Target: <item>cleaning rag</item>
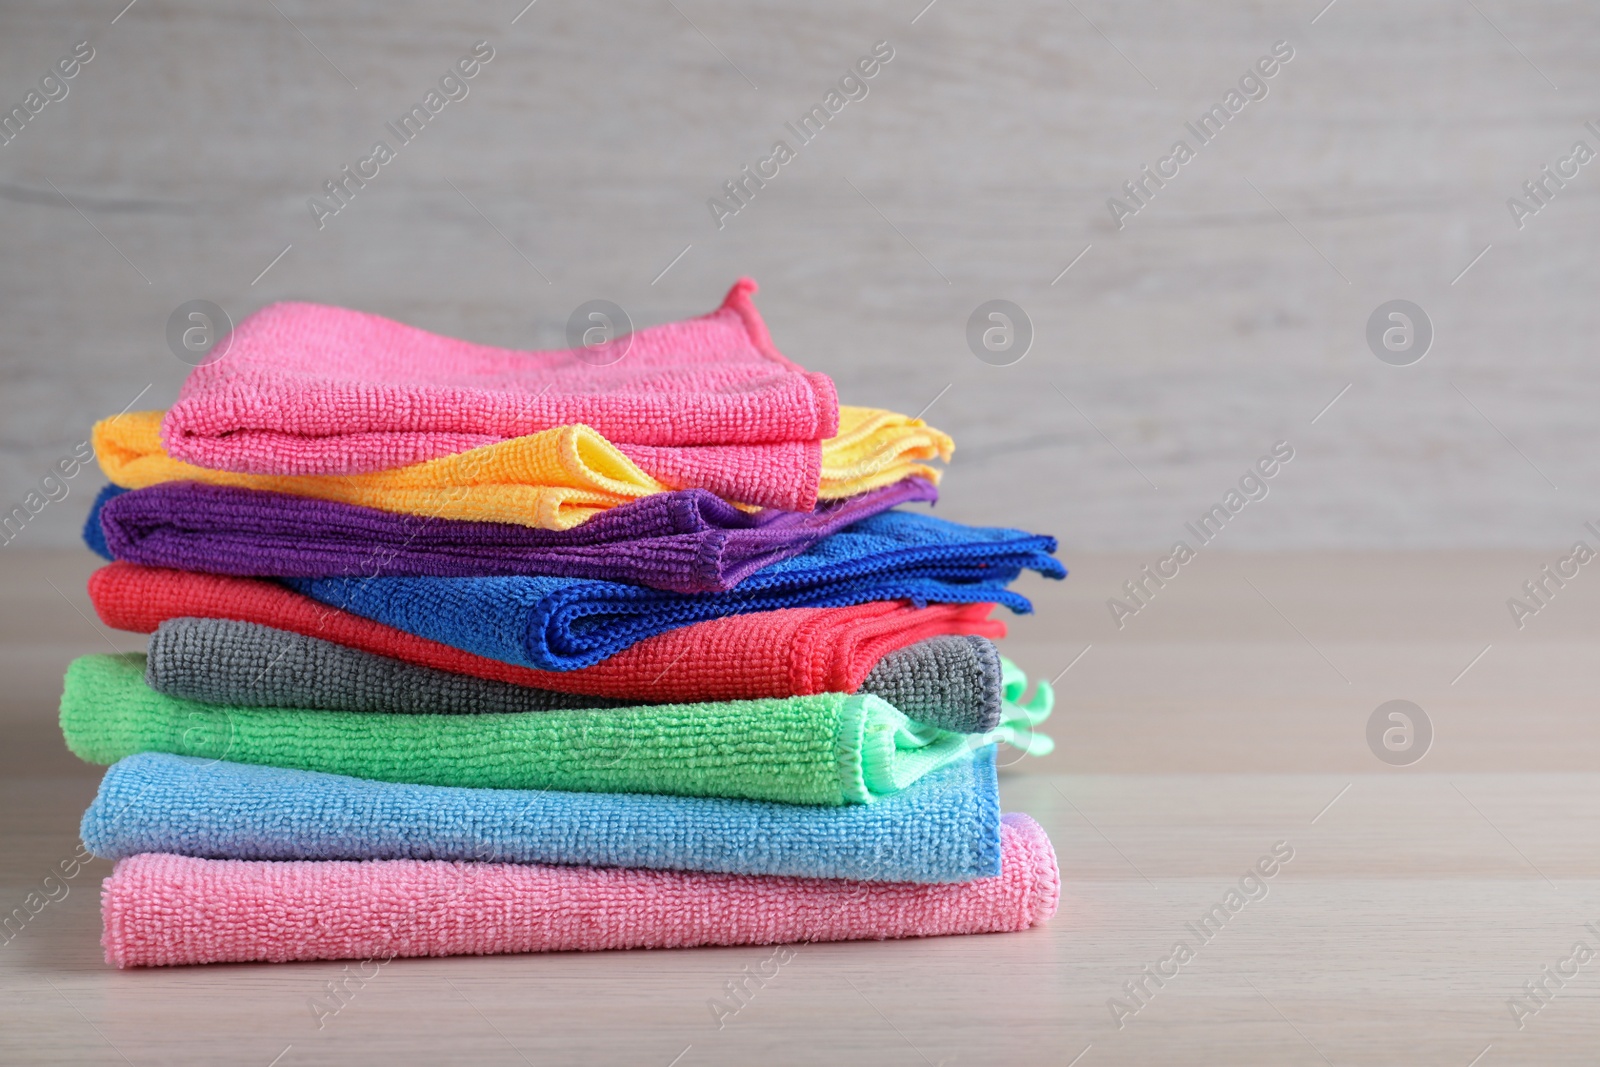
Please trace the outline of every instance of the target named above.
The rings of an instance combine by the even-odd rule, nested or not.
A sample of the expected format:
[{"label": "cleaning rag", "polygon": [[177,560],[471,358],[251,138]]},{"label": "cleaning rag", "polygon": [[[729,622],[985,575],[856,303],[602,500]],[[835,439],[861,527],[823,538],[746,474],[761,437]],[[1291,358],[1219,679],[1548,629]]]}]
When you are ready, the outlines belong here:
[{"label": "cleaning rag", "polygon": [[937,500],[937,491],[927,479],[913,477],[803,513],[766,509],[752,513],[736,509],[703,489],[658,493],[606,510],[570,530],[545,530],[509,523],[429,518],[283,493],[194,482],[167,482],[128,492],[108,485],[97,500],[85,531],[100,530],[108,558],[212,573],[270,577],[314,577],[327,575],[461,577],[503,575],[541,575],[629,582],[680,593],[725,592],[759,569],[800,553],[823,537],[902,503]]},{"label": "cleaning rag", "polygon": [[569,424],[585,423],[612,441],[651,446],[716,445],[800,442],[814,444],[837,432],[837,399],[831,379],[793,364],[777,350],[751,300],[756,283],[740,278],[717,310],[696,318],[638,330],[598,348],[540,351],[502,349],[449,338],[356,310],[306,303],[275,303],[245,318],[216,345],[224,353],[192,370],[163,426],[163,437],[175,457],[209,468],[277,474],[355,473],[400,467]]},{"label": "cleaning rag", "polygon": [[1067,573],[1053,555],[1055,539],[1009,529],[964,526],[916,513],[891,511],[866,518],[818,542],[801,554],[769,565],[726,593],[687,595],[597,580],[523,576],[466,578],[288,578],[284,583],[318,601],[484,657],[550,671],[564,671],[593,665],[648,637],[689,624],[720,617],[794,607],[824,607],[903,599],[919,603],[998,602],[1021,614],[1032,610],[1027,599],[1006,587],[1026,568],[1056,579]]},{"label": "cleaning rag", "polygon": [[[527,687],[424,667],[288,631],[227,619],[179,618],[162,621],[147,645],[146,683],[169,696],[214,704],[398,713],[457,714],[508,713],[637,705],[638,699],[600,697]],[[1021,703],[1024,677],[986,637],[946,635],[931,637],[888,653],[873,668],[857,691],[879,696],[913,720],[964,733],[980,733],[999,725],[1003,699]]]},{"label": "cleaning rag", "polygon": [[645,640],[591,667],[565,672],[540,671],[481,657],[321,604],[270,581],[210,575],[117,562],[97,570],[88,581],[88,594],[101,620],[112,628],[151,634],[164,620],[191,616],[253,622],[428,667],[523,686],[622,698],[634,703],[748,699],[830,692],[856,692],[888,653],[929,637],[950,634],[1003,638],[1005,623],[988,617],[994,605],[931,605],[919,609],[903,603],[877,602],[842,608],[789,609],[716,619],[675,629]]},{"label": "cleaning rag", "polygon": [[460,715],[364,713],[201,704],[157,692],[146,685],[144,653],[80,656],[67,668],[59,719],[68,748],[83,761],[108,765],[137,752],[165,752],[397,782],[464,787],[674,794],[831,805],[863,803],[900,790],[941,765],[970,758],[975,749],[1002,740],[1039,755],[1050,751],[1049,739],[1032,731],[1051,710],[1047,682],[1031,705],[1007,705],[1000,726],[983,734],[963,734],[913,722],[876,696],[835,693],[759,700],[502,714]]},{"label": "cleaning rag", "polygon": [[932,772],[903,791],[870,804],[838,807],[662,795],[458,788],[389,783],[336,775],[156,753],[128,756],[109,768],[82,822],[82,839],[95,855],[114,860],[149,851],[218,859],[277,860],[451,860],[578,865],[915,882],[960,882],[1000,874],[999,811],[993,748]]},{"label": "cleaning rag", "polygon": [[840,408],[841,437],[817,445],[618,446],[585,424],[562,426],[391,469],[336,475],[243,472],[205,467],[168,454],[161,438],[161,411],[123,413],[96,423],[90,438],[103,472],[115,485],[133,489],[182,480],[289,493],[427,517],[506,522],[548,529],[568,529],[607,509],[668,489],[700,488],[743,506],[810,511],[819,499],[842,499],[916,475],[936,483],[943,472],[926,461],[951,457],[954,442],[918,419],[874,409]]},{"label": "cleaning rag", "polygon": [[774,944],[1021,931],[1054,916],[1061,886],[1055,854],[1041,826],[1022,814],[1006,814],[1001,824],[1001,874],[957,884],[870,883],[841,880],[601,868],[408,860],[288,862],[202,859],[150,852],[120,860],[102,888],[103,943],[108,963],[121,967],[225,962],[354,959],[746,944]]}]

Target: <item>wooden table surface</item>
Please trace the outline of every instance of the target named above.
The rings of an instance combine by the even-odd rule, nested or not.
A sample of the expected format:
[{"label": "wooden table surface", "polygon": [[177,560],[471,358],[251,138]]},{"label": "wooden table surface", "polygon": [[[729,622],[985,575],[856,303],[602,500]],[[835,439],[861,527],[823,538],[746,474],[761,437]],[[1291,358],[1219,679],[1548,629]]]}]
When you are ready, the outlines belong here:
[{"label": "wooden table surface", "polygon": [[[1119,633],[1102,601],[1134,567],[1135,556],[1067,556],[1072,580],[1029,585],[1042,611],[1017,623],[1005,649],[1034,674],[1061,674],[1056,755],[1005,771],[1005,808],[1030,812],[1052,834],[1065,878],[1060,912],[1050,924],[1024,934],[798,947],[795,959],[719,1029],[707,1002],[764,947],[390,962],[319,1029],[309,1005],[344,963],[113,972],[100,958],[96,887],[109,865],[95,860],[0,951],[0,1061],[8,1063],[248,1064],[420,1063],[791,1064],[1436,1064],[1442,1067],[1593,1063],[1600,1026],[1594,959],[1559,988],[1544,975],[1571,957],[1575,941],[1600,949],[1600,796],[1600,727],[1593,716],[1595,597],[1579,580],[1519,633],[1503,602],[1543,560],[1513,553],[1235,555],[1205,557]],[[1,904],[18,906],[77,845],[76,823],[98,776],[63,751],[52,717],[60,670],[72,654],[141,643],[96,625],[82,592],[86,553],[0,553],[0,662],[5,666]],[[1435,726],[1433,749],[1409,768],[1380,764],[1363,739],[1370,711],[1392,697],[1416,701]],[[1274,848],[1294,855],[1208,943],[1189,929]],[[1139,1002],[1124,990],[1182,940],[1193,956]],[[1555,995],[1516,1019],[1507,1003],[1542,978]]]}]

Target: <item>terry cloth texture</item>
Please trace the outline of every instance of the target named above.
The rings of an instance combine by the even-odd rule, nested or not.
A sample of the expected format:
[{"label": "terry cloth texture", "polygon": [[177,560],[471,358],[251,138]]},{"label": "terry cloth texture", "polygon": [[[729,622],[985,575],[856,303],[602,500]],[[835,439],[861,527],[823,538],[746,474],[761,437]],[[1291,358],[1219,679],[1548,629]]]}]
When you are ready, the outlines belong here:
[{"label": "terry cloth texture", "polygon": [[[166,695],[212,704],[321,709],[356,712],[459,714],[538,712],[562,708],[617,707],[638,704],[638,699],[606,698],[531,688],[423,667],[311,637],[250,623],[219,619],[181,618],[162,621],[148,644],[146,683]],[[1023,693],[1005,687],[1010,678],[993,642],[983,637],[938,635],[888,653],[870,672],[858,691],[878,696],[913,720],[965,733],[984,732],[1000,724],[1003,698],[1021,703]]]},{"label": "terry cloth texture", "polygon": [[570,670],[595,664],[650,636],[699,621],[793,607],[821,607],[904,599],[919,603],[997,602],[1021,614],[1031,611],[1030,601],[1005,587],[1026,568],[1060,579],[1066,571],[1052,556],[1055,539],[1008,529],[963,526],[920,514],[893,511],[869,517],[817,543],[802,554],[770,565],[725,594],[683,595],[614,582],[544,577],[425,578],[288,578],[284,583],[318,601],[487,658],[552,671]]},{"label": "terry cloth texture", "polygon": [[101,519],[104,508],[111,500],[129,491],[113,484],[109,484],[102,487],[94,500],[82,531],[82,538],[88,548],[96,554],[108,561],[114,558],[106,541]]},{"label": "terry cloth texture", "polygon": [[[1004,702],[1022,703],[1024,693],[1014,685],[1013,673],[1020,675],[1013,664],[1001,657],[995,643],[984,637],[950,635],[929,638],[885,656],[871,672],[858,691],[878,696],[914,720],[960,732],[975,733],[988,731],[1000,725]],[[1038,694],[1049,693],[1048,686],[1040,686]]]},{"label": "terry cloth texture", "polygon": [[[914,475],[937,482],[942,471],[920,461],[949,454],[948,438],[917,420],[873,409],[843,408],[839,418],[848,436],[824,441],[803,474],[789,472],[797,464],[784,456],[799,445],[690,446],[662,448],[633,445],[618,447],[585,425],[559,427],[400,468],[338,476],[246,473],[206,468],[171,457],[161,444],[159,411],[127,413],[96,423],[91,438],[103,471],[114,484],[130,489],[183,480],[287,493],[436,518],[505,522],[551,529],[567,529],[606,509],[666,489],[700,488],[742,505],[808,511],[815,506],[822,483],[820,467],[828,467],[827,498],[846,498]],[[926,444],[932,436],[944,442],[937,449]]]},{"label": "terry cloth texture", "polygon": [[310,637],[253,623],[221,619],[177,618],[163,621],[149,640],[145,679],[147,686],[166,695],[208,704],[284,708],[314,708],[334,711],[426,714],[536,713],[560,709],[623,707],[639,702],[514,685],[425,667]]},{"label": "terry cloth texture", "polygon": [[1001,823],[1001,874],[957,884],[871,883],[841,880],[581,867],[404,860],[354,862],[211,860],[151,852],[121,860],[101,888],[106,961],[119,967],[230,962],[495,954],[499,953],[834,941],[1019,931],[1051,919],[1058,905],[1060,881],[1055,854],[1043,829],[1025,815],[1006,814]]},{"label": "terry cloth texture", "polygon": [[143,653],[81,656],[68,667],[61,700],[60,723],[69,750],[87,762],[109,765],[131,754],[153,751],[428,785],[731,797],[801,804],[866,803],[904,788],[924,775],[996,740],[1031,744],[1017,735],[1048,715],[1048,710],[1007,706],[1014,719],[985,734],[965,735],[913,722],[875,696],[828,693],[799,697],[520,714],[446,715],[368,713],[208,705],[160,694],[146,685]]},{"label": "terry cloth texture", "polygon": [[571,530],[541,530],[515,524],[424,518],[287,494],[190,482],[165,483],[96,500],[99,525],[111,557],[144,564],[212,573],[267,577],[386,576],[464,577],[506,575],[542,575],[629,582],[681,593],[724,592],[760,568],[797,554],[836,530],[905,502],[937,500],[937,489],[923,478],[910,478],[806,513],[767,509],[751,515],[702,490],[658,493],[603,512]]},{"label": "terry cloth texture", "polygon": [[279,492],[372,507],[387,511],[444,518],[509,522],[555,530],[571,528],[602,511],[667,489],[587,426],[567,426],[402,468],[352,475],[291,476],[210,470],[167,457],[158,436],[161,412],[134,412],[98,422],[90,435],[103,472],[115,485],[135,489],[181,479]]},{"label": "terry cloth texture", "polygon": [[921,609],[898,603],[872,603],[845,608],[790,609],[717,619],[675,629],[646,640],[592,667],[566,672],[539,671],[481,657],[319,604],[270,581],[199,574],[118,562],[95,571],[88,583],[89,596],[103,622],[114,628],[150,634],[166,619],[185,617],[217,618],[259,623],[428,667],[525,686],[654,702],[751,699],[828,692],[855,692],[887,653],[935,635],[966,634],[998,639],[1005,635],[1005,623],[988,617],[994,605],[931,605]]},{"label": "terry cloth texture", "polygon": [[830,500],[843,498],[898,481],[909,472],[929,477],[936,483],[940,470],[924,464],[936,458],[950,462],[955,444],[949,436],[918,419],[883,410],[842,407],[839,434],[823,443],[819,499]]},{"label": "terry cloth texture", "polygon": [[360,311],[305,303],[273,304],[245,318],[222,342],[226,356],[192,370],[165,422],[162,435],[173,456],[201,466],[226,470],[295,475],[368,472],[400,467],[569,424],[584,424],[615,442],[652,446],[809,443],[815,482],[815,443],[838,432],[837,400],[832,381],[792,363],[778,352],[750,298],[758,290],[753,280],[739,279],[718,310],[694,319],[642,329],[604,349],[529,351],[504,349],[448,338]]},{"label": "terry cloth texture", "polygon": [[659,795],[450,788],[388,783],[344,776],[150,753],[127,757],[110,768],[82,822],[82,840],[98,856],[115,860],[146,851],[219,859],[274,860],[363,860],[402,859],[563,864],[914,882],[960,882],[1000,874],[999,811],[992,748],[935,771],[903,791],[872,804],[840,808]]}]

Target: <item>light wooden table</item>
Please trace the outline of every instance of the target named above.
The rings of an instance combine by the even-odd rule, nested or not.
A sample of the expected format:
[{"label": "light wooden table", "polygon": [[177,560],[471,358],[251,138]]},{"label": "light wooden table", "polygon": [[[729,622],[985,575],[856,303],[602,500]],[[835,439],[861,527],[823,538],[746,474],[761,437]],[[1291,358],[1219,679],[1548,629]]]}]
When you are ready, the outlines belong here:
[{"label": "light wooden table", "polygon": [[[1018,935],[808,946],[720,1030],[707,1002],[763,948],[393,961],[320,1030],[307,1002],[343,971],[342,963],[113,972],[100,959],[96,885],[109,866],[96,860],[0,952],[0,1062],[239,1064],[429,1063],[784,1064],[1438,1064],[1593,1064],[1600,1031],[1595,959],[1518,1029],[1506,1002],[1583,942],[1600,949],[1600,880],[1600,725],[1593,714],[1595,596],[1578,581],[1520,634],[1502,617],[1504,597],[1543,561],[1518,553],[1205,557],[1129,628],[1115,632],[1101,601],[1133,567],[1134,557],[1067,555],[1072,580],[1031,586],[1042,614],[1019,622],[1005,648],[1034,673],[1054,673],[1092,645],[1060,680],[1059,754],[1005,774],[1005,807],[1034,814],[1053,836],[1066,880],[1060,914],[1048,926]],[[15,906],[76,846],[76,823],[98,776],[63,752],[51,718],[61,666],[74,653],[141,643],[91,624],[81,582],[92,565],[83,553],[0,553],[5,736],[0,904]],[[1362,731],[1372,708],[1395,696],[1423,705],[1437,729],[1432,751],[1414,767],[1388,768],[1368,752]],[[1280,841],[1294,856],[1207,944],[1188,929]],[[1168,958],[1180,939],[1194,954],[1118,1028],[1108,1005],[1147,965]],[[1450,684],[1486,643],[1492,648]]]}]

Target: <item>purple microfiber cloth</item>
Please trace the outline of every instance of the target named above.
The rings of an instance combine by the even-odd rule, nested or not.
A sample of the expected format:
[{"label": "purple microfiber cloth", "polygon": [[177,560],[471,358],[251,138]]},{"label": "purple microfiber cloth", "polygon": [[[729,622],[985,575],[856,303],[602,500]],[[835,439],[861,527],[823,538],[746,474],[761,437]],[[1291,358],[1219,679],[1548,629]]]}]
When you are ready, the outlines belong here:
[{"label": "purple microfiber cloth", "polygon": [[393,576],[446,578],[531,575],[620,581],[683,594],[725,592],[759,569],[799,554],[839,529],[904,503],[937,500],[937,489],[926,479],[913,477],[858,496],[821,504],[814,512],[740,511],[707,491],[695,489],[655,494],[603,512],[573,529],[555,531],[502,523],[429,518],[280,493],[191,482],[169,482],[98,499],[87,529],[102,532],[110,557],[146,565],[218,574],[261,577]]}]

